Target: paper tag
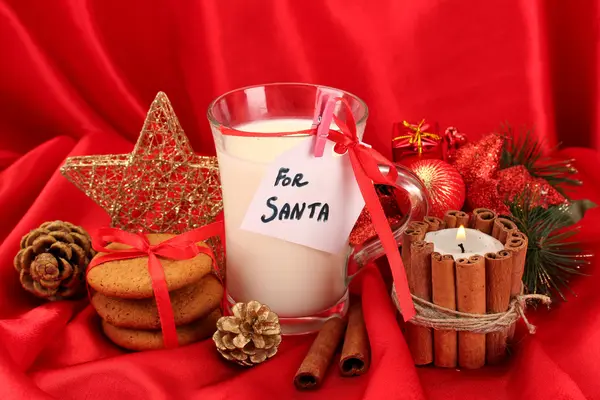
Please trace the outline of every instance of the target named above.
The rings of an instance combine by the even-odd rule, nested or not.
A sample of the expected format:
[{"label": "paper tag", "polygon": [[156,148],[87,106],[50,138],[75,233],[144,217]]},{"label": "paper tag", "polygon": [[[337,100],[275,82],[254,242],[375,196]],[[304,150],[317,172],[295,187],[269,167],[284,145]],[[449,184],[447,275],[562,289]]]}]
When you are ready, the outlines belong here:
[{"label": "paper tag", "polygon": [[325,146],[323,157],[315,158],[313,155],[314,137],[310,137],[278,157],[267,169],[242,222],[241,229],[281,239],[331,253],[339,253],[347,242],[349,235],[365,204],[353,173],[348,154],[338,155],[333,152],[334,143],[328,140]]}]

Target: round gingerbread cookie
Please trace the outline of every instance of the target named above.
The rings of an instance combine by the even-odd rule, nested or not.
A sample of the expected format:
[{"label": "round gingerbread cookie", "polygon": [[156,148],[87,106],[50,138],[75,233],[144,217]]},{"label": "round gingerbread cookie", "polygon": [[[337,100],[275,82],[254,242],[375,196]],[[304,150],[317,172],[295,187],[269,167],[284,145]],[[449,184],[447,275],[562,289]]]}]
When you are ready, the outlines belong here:
[{"label": "round gingerbread cookie", "polygon": [[[141,299],[153,297],[152,281],[148,269],[148,257],[144,256],[132,259],[112,261],[101,264],[90,270],[87,275],[87,282],[95,290],[107,296],[134,299]],[[191,259],[185,260],[172,260],[159,257],[165,276],[169,292],[197,282],[212,270],[212,259],[207,255],[202,253]],[[170,234],[147,234],[148,239],[151,244],[157,244],[175,236]],[[119,243],[111,243],[106,247],[113,249],[126,249],[130,247]],[[96,257],[104,255],[106,253],[98,253]],[[206,247],[204,243],[197,244]]]},{"label": "round gingerbread cookie", "polygon": [[[156,304],[155,298],[138,300],[132,299],[123,299],[106,296],[96,291],[90,301],[102,319],[117,327],[137,329],[160,329],[160,321]],[[208,274],[198,282],[184,287],[170,293],[171,303],[175,319],[176,326],[184,325],[203,317],[219,307],[224,291],[223,287],[217,278],[212,274]]]},{"label": "round gingerbread cookie", "polygon": [[[140,330],[116,327],[103,320],[101,325],[106,336],[116,344],[121,347],[131,350],[139,351],[150,350],[154,350],[164,348],[162,334],[160,330]],[[221,316],[221,311],[217,308],[207,316],[190,324],[181,326],[177,328],[178,340],[181,347],[210,337],[216,331],[216,322]]]}]

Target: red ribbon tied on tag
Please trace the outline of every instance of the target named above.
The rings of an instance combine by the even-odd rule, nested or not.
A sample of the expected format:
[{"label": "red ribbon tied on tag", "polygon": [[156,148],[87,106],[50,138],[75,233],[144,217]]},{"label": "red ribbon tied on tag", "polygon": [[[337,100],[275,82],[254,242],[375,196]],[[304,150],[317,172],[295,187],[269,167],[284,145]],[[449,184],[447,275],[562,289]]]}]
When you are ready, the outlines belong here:
[{"label": "red ribbon tied on tag", "polygon": [[[202,242],[213,236],[220,236],[223,232],[223,221],[218,221],[176,236],[155,245],[150,244],[147,237],[141,233],[132,233],[114,228],[101,228],[91,236],[95,250],[106,254],[96,256],[89,265],[86,275],[94,268],[104,263],[112,261],[131,259],[148,256],[148,269],[152,282],[152,286],[158,311],[165,348],[173,348],[178,346],[177,332],[167,284],[163,268],[159,258],[174,260],[185,260],[193,258],[200,254],[205,254],[212,258],[213,269],[217,269],[214,255],[211,248],[197,245],[198,242]],[[113,249],[105,247],[110,243],[118,243],[130,246],[130,248],[120,249]]]},{"label": "red ribbon tied on tag", "polygon": [[[341,154],[348,152],[354,175],[371,217],[374,228],[381,242],[387,256],[397,292],[402,315],[406,322],[415,316],[415,311],[411,296],[405,271],[396,241],[391,230],[375,189],[374,184],[382,184],[391,186],[401,189],[397,183],[398,173],[394,164],[383,156],[369,145],[360,141],[357,133],[356,124],[350,105],[344,98],[338,97],[334,100],[341,102],[342,106],[346,108],[347,122],[342,121],[334,115],[333,118],[340,131],[330,129],[327,139],[336,143],[334,150]],[[313,129],[297,132],[259,133],[240,131],[226,127],[221,127],[221,134],[233,136],[256,137],[278,137],[301,134],[316,135],[318,129]],[[385,174],[378,169],[380,165],[387,166],[389,171]]]}]

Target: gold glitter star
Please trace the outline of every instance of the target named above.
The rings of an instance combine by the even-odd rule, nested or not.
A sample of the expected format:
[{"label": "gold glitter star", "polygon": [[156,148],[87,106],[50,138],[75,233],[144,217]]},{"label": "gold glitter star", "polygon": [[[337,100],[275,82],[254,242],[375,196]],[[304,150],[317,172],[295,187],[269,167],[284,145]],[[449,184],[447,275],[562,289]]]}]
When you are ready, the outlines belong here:
[{"label": "gold glitter star", "polygon": [[112,226],[131,232],[165,232],[177,234],[202,226],[213,221],[222,208],[222,197],[216,158],[199,156],[195,154],[180,124],[166,95],[160,91],[152,104],[133,152],[129,154],[69,157],[60,171],[65,177],[110,214]]}]

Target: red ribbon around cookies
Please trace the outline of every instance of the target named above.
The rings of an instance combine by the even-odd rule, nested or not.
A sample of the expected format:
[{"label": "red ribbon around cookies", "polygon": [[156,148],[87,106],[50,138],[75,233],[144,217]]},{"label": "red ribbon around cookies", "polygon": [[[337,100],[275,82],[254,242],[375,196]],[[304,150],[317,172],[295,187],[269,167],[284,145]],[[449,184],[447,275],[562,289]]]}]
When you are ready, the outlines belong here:
[{"label": "red ribbon around cookies", "polygon": [[[354,174],[367,208],[371,216],[374,228],[383,246],[389,262],[397,293],[402,314],[405,321],[412,319],[416,314],[410,293],[404,268],[396,242],[373,184],[383,184],[402,189],[396,184],[398,173],[393,163],[388,160],[370,146],[360,141],[357,134],[356,125],[350,106],[345,99],[339,97],[334,100],[341,102],[341,105],[347,109],[346,114],[348,118],[347,124],[335,116],[333,118],[340,131],[330,130],[326,138],[336,143],[335,151],[341,154],[348,152]],[[225,127],[221,127],[222,134],[232,136],[259,137],[277,137],[301,134],[317,135],[317,128],[297,132],[257,133],[241,131]],[[379,164],[389,167],[388,173],[383,174],[379,168]]]},{"label": "red ribbon around cookies", "polygon": [[[214,269],[216,266],[214,254],[210,248],[197,245],[196,242],[202,242],[213,236],[220,236],[223,231],[223,220],[181,234],[155,245],[150,244],[146,236],[141,233],[137,234],[128,232],[115,228],[101,228],[93,236],[94,249],[105,254],[95,257],[90,263],[86,274],[95,267],[107,262],[148,256],[148,271],[152,280],[152,286],[157,306],[165,348],[173,348],[178,346],[177,332],[169,293],[162,264],[159,257],[174,260],[188,260],[202,253],[211,257]],[[105,247],[108,243],[120,243],[131,247],[126,249],[113,249]]]}]

